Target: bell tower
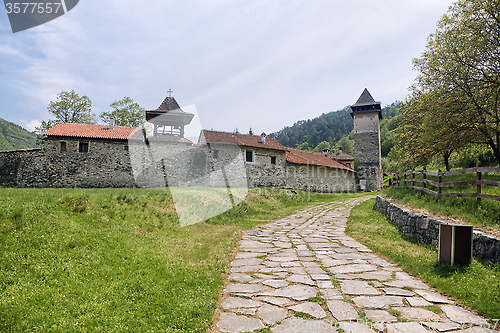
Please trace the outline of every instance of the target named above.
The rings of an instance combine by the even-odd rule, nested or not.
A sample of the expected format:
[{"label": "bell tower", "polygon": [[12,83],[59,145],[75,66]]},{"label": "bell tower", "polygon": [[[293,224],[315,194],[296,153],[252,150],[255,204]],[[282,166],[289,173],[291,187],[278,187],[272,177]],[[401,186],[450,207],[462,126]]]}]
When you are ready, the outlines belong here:
[{"label": "bell tower", "polygon": [[379,122],[382,118],[380,103],[376,102],[366,88],[363,92],[356,103],[351,107],[354,124],[354,144],[355,170],[357,173],[357,185],[359,190],[366,191],[377,191],[381,189],[383,180],[381,164],[380,126]]}]

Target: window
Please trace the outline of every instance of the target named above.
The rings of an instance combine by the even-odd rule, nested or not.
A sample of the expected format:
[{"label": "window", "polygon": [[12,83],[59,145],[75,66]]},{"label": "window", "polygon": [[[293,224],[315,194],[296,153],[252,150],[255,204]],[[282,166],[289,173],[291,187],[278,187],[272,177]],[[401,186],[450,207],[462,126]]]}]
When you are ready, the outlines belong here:
[{"label": "window", "polygon": [[124,148],[125,151],[129,151],[129,146],[127,145],[125,145]]},{"label": "window", "polygon": [[253,156],[252,151],[246,151],[246,161],[249,162],[253,162]]},{"label": "window", "polygon": [[275,166],[276,162],[276,156],[271,156],[271,164],[274,164]]},{"label": "window", "polygon": [[60,142],[60,151],[62,152],[66,152],[67,148],[66,150],[66,142]]},{"label": "window", "polygon": [[219,157],[219,150],[214,149],[213,152],[213,158],[218,159]]},{"label": "window", "polygon": [[88,152],[89,144],[88,142],[79,142],[79,152],[83,152],[86,153]]}]

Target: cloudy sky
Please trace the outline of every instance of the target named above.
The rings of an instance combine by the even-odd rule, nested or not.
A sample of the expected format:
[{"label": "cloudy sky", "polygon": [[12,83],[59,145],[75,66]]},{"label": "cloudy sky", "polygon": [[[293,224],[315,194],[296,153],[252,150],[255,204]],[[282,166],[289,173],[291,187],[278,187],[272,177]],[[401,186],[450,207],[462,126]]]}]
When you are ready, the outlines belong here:
[{"label": "cloudy sky", "polygon": [[355,103],[365,87],[384,105],[404,99],[417,73],[412,70],[412,58],[418,57],[424,49],[428,35],[434,31],[437,22],[451,4],[451,0],[240,0],[181,1],[155,0],[140,1],[119,0],[81,0],[75,8],[63,16],[43,25],[13,35],[5,11],[0,9],[0,117],[31,130],[39,121],[50,119],[46,106],[63,90],[73,90],[92,99],[94,114],[110,110],[109,104],[128,95],[148,110],[158,107],[170,89],[180,105],[191,111],[196,109],[202,128],[247,133],[250,127],[255,132],[275,132],[300,120],[313,118]]}]

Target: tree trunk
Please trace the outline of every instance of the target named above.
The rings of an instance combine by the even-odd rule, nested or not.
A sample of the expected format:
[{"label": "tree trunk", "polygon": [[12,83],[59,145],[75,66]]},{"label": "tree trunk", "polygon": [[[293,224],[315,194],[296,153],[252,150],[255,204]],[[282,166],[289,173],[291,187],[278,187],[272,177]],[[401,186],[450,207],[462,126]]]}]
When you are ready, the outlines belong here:
[{"label": "tree trunk", "polygon": [[446,169],[446,171],[450,171],[450,168],[449,159],[452,153],[452,151],[445,151],[443,154],[444,162]]}]

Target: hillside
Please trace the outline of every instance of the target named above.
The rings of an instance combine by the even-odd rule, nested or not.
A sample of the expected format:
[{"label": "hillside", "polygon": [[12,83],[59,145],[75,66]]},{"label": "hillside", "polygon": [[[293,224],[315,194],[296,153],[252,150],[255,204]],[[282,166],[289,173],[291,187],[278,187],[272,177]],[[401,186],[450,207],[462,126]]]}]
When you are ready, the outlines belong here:
[{"label": "hillside", "polygon": [[5,150],[21,149],[32,148],[36,146],[36,135],[27,131],[20,126],[0,118],[0,151]]},{"label": "hillside", "polygon": [[[350,133],[353,129],[353,121],[350,115],[351,111],[349,105],[341,110],[329,112],[313,119],[303,120],[297,121],[292,127],[285,127],[280,131],[270,134],[270,137],[277,141],[285,146],[305,150],[312,150],[320,143],[324,141],[329,142],[332,147],[342,138]],[[381,109],[384,120],[389,120],[397,115],[400,102],[395,102]]]}]

